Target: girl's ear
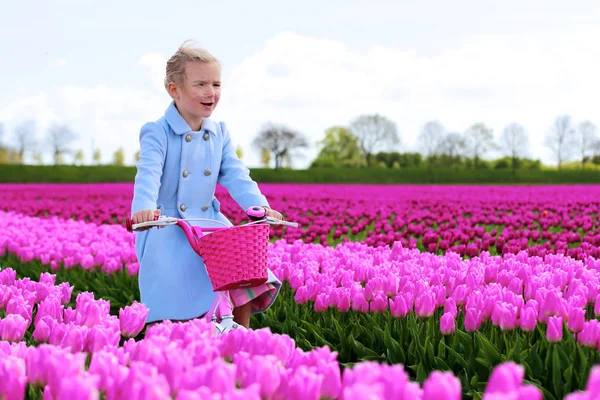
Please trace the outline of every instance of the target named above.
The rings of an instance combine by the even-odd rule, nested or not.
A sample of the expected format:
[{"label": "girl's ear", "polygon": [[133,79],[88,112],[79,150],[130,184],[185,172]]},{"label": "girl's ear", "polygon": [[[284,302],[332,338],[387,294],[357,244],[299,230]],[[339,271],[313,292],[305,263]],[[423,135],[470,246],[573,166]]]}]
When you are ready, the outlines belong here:
[{"label": "girl's ear", "polygon": [[168,92],[173,99],[178,99],[179,95],[179,91],[175,83],[171,82],[168,85]]}]

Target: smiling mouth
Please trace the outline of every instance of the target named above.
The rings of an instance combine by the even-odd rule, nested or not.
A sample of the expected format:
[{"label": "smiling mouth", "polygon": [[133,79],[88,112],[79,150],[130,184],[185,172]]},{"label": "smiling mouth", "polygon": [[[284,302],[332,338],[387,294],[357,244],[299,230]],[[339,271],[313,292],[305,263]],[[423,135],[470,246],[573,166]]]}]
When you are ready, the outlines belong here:
[{"label": "smiling mouth", "polygon": [[215,103],[211,102],[201,102],[201,104],[208,107],[213,107],[211,106]]}]

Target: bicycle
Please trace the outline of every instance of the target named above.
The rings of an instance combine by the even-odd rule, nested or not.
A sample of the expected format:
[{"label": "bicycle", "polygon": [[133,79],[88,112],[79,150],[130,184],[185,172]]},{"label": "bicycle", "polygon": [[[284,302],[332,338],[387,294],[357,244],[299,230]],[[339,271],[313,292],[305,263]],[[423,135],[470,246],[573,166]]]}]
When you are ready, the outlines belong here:
[{"label": "bicycle", "polygon": [[[268,279],[267,254],[269,239],[269,230],[271,225],[283,225],[297,228],[299,223],[279,220],[266,215],[266,210],[262,207],[254,206],[246,209],[246,214],[252,222],[240,225],[229,226],[224,222],[212,219],[202,218],[181,218],[165,216],[155,217],[153,221],[149,221],[133,224],[130,217],[126,217],[126,229],[130,232],[156,227],[158,229],[174,225],[180,227],[193,250],[203,259],[213,290],[218,296],[211,320],[220,334],[242,327],[233,321],[233,314],[221,315],[221,323],[217,323],[216,313],[223,296],[228,302],[232,311],[233,307],[231,300],[222,292],[234,289],[255,287],[264,284]],[[195,221],[216,222],[224,227],[211,227],[191,226],[187,221]]]}]

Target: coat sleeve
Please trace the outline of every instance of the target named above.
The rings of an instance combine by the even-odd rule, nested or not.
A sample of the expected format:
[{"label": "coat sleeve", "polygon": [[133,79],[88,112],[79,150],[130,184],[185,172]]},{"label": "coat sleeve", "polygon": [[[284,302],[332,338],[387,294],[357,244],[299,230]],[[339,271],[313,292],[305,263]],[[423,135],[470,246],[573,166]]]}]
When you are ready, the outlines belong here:
[{"label": "coat sleeve", "polygon": [[140,210],[151,209],[153,210],[157,208],[157,201],[166,153],[167,147],[167,139],[164,131],[160,124],[148,122],[141,129],[139,137],[140,143],[140,149],[139,160],[137,164],[137,172],[135,177],[134,190],[132,205],[132,214]]},{"label": "coat sleeve", "polygon": [[233,199],[245,210],[252,206],[269,206],[266,197],[261,193],[257,183],[250,178],[250,171],[237,156],[235,149],[232,143],[229,131],[224,123],[220,121],[223,138],[223,148],[218,181],[222,186],[226,188]]}]

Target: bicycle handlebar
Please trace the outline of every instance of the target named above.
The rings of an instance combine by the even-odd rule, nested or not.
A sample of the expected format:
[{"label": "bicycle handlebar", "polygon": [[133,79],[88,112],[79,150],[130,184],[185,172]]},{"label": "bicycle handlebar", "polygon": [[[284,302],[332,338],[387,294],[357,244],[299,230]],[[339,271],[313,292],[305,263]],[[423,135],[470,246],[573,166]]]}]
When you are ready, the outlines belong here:
[{"label": "bicycle handlebar", "polygon": [[[155,227],[161,227],[173,225],[177,225],[184,221],[204,221],[215,222],[223,225],[223,228],[217,227],[203,227],[202,230],[207,231],[211,231],[229,228],[230,226],[221,221],[217,220],[202,218],[185,218],[181,219],[176,217],[160,216],[151,221],[147,221],[135,224],[133,224],[130,217],[126,217],[126,229],[130,232],[141,230],[142,228]],[[298,227],[298,223],[279,220],[269,216],[263,213],[262,218],[256,211],[256,207],[250,207],[247,212],[248,215],[252,221],[245,225],[264,223],[272,225],[281,225],[294,227]]]}]

